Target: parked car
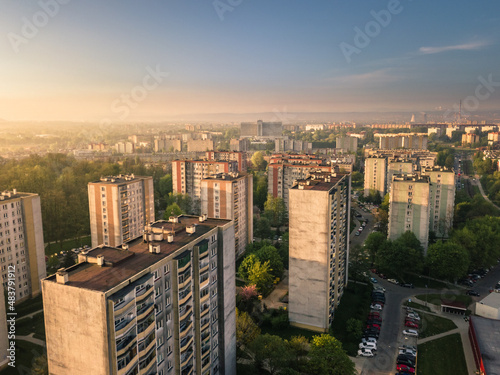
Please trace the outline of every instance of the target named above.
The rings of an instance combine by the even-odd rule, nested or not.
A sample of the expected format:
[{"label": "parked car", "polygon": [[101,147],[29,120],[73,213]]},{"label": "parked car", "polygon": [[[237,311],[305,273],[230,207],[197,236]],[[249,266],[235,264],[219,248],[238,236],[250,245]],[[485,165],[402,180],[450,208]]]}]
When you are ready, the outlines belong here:
[{"label": "parked car", "polygon": [[414,355],[407,353],[399,353],[398,356],[398,358],[406,358],[408,359],[414,363],[416,362],[416,355]]},{"label": "parked car", "polygon": [[366,325],[366,329],[375,330],[380,331],[381,330],[381,326],[377,324],[373,323]]},{"label": "parked car", "polygon": [[409,288],[412,288],[413,290],[414,286],[412,283],[403,283],[405,284],[401,284],[401,286]]},{"label": "parked car", "polygon": [[373,351],[378,349],[376,343],[372,343],[370,342],[364,343],[363,342],[359,344],[359,349],[368,349]]},{"label": "parked car", "polygon": [[377,344],[377,340],[374,338],[362,338],[361,342],[364,343],[372,343]]},{"label": "parked car", "polygon": [[409,349],[416,352],[417,351],[417,347],[412,345],[403,345],[399,347],[400,350],[404,350]]},{"label": "parked car", "polygon": [[412,319],[416,321],[420,321],[420,318],[418,314],[416,313],[407,313],[406,319],[407,318]]},{"label": "parked car", "polygon": [[376,303],[378,304],[372,304],[370,305],[370,309],[377,310],[377,311],[381,311],[383,308],[380,304]]},{"label": "parked car", "polygon": [[404,355],[409,356],[416,357],[417,353],[418,352],[409,349],[405,349],[403,350],[399,350],[399,355]]},{"label": "parked car", "polygon": [[372,357],[376,354],[371,350],[369,349],[362,349],[358,350],[358,356],[367,357]]},{"label": "parked car", "polygon": [[378,283],[378,280],[373,277],[370,278],[370,279],[372,283]]},{"label": "parked car", "polygon": [[394,279],[388,279],[387,281],[394,284],[398,284],[398,281]]},{"label": "parked car", "polygon": [[355,236],[359,236],[360,234],[360,232],[355,232]]},{"label": "parked car", "polygon": [[467,295],[476,296],[480,296],[480,294],[476,291],[472,290],[468,290],[466,293]]},{"label": "parked car", "polygon": [[399,366],[401,364],[406,365],[411,367],[415,367],[415,362],[405,357],[400,357],[399,355],[396,362]]},{"label": "parked car", "polygon": [[378,286],[374,286],[374,289],[375,291],[385,293],[386,289],[384,287],[377,285]]},{"label": "parked car", "polygon": [[414,329],[406,329],[404,330],[403,331],[403,335],[409,336],[418,337],[418,332]]},{"label": "parked car", "polygon": [[418,329],[419,327],[418,323],[408,320],[405,323],[405,325],[406,327]]},{"label": "parked car", "polygon": [[414,374],[415,373],[415,369],[414,368],[407,365],[401,364],[402,365],[397,365],[396,370],[402,372],[400,371],[407,372]]}]

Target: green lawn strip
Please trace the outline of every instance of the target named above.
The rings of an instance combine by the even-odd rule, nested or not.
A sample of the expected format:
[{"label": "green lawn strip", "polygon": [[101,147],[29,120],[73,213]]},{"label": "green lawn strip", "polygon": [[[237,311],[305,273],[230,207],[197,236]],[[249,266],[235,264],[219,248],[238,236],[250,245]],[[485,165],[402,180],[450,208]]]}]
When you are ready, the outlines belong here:
[{"label": "green lawn strip", "polygon": [[457,328],[455,323],[449,319],[434,315],[430,314],[422,313],[418,315],[420,315],[421,321],[420,327],[419,338],[424,338],[440,334]]},{"label": "green lawn strip", "polygon": [[457,333],[427,342],[418,346],[417,375],[468,375],[467,367],[462,345],[460,334]]},{"label": "green lawn strip", "polygon": [[45,352],[45,348],[35,344],[22,340],[16,339],[16,367],[14,368],[9,366],[1,372],[0,370],[0,375],[8,375],[31,374],[31,369],[32,363],[34,358],[40,356]]},{"label": "green lawn strip", "polygon": [[413,302],[408,302],[404,305],[415,309],[418,309],[429,312],[432,310],[427,306],[423,305],[419,303]]},{"label": "green lawn strip", "polygon": [[313,336],[320,335],[321,333],[300,328],[292,326],[285,328],[276,328],[265,326],[261,328],[261,334],[267,334],[279,336],[283,339],[289,340],[295,336],[303,336],[310,340],[311,340]]},{"label": "green lawn strip", "polygon": [[58,243],[51,243],[47,245],[45,249],[45,253],[47,256],[58,253],[61,251],[67,251],[76,248],[82,247],[85,245],[91,246],[91,236],[85,236],[78,239],[74,239],[66,240],[62,242],[62,246]]},{"label": "green lawn strip", "polygon": [[450,292],[445,292],[440,294],[427,294],[415,295],[416,298],[422,301],[426,301],[435,305],[440,306],[442,300],[448,301],[459,302],[463,303],[468,307],[472,302],[472,297],[468,295],[464,294],[457,294]]},{"label": "green lawn strip", "polygon": [[360,320],[364,327],[367,316],[368,316],[371,297],[372,285],[363,285],[351,282],[345,290],[339,305],[335,311],[334,320],[331,327],[331,331],[332,335],[342,342],[344,350],[350,355],[354,357],[357,353],[359,342],[359,338],[357,338],[347,332],[347,321],[352,318]]},{"label": "green lawn strip", "polygon": [[17,304],[15,306],[15,311],[17,314],[17,320],[21,317],[29,314],[43,309],[43,307],[42,294],[38,295],[38,296]]}]

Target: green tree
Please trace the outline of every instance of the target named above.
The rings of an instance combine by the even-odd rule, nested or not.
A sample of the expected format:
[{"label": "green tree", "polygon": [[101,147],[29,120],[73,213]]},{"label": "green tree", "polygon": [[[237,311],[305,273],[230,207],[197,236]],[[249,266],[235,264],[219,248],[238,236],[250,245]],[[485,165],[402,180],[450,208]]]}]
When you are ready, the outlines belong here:
[{"label": "green tree", "polygon": [[62,263],[62,267],[65,268],[71,267],[71,266],[75,264],[75,260],[74,259],[71,251],[67,251],[63,259]]},{"label": "green tree", "polygon": [[47,354],[42,354],[42,355],[35,357],[34,362],[32,366],[31,373],[33,375],[49,375],[48,366]]},{"label": "green tree", "polygon": [[458,279],[466,274],[469,267],[469,255],[466,249],[459,244],[454,242],[445,242],[439,241],[429,246],[426,261],[432,276],[448,280],[454,282]]},{"label": "green tree", "polygon": [[448,155],[445,160],[445,167],[452,169],[454,165],[454,156],[452,155]]},{"label": "green tree", "polygon": [[240,312],[236,308],[236,339],[237,347],[240,348],[243,346],[247,346],[257,338],[260,334],[260,329],[257,325],[252,319],[246,312]]},{"label": "green tree", "polygon": [[361,340],[362,335],[363,331],[363,323],[360,319],[351,318],[346,321],[346,329],[347,333],[351,339],[352,338],[355,342]]},{"label": "green tree", "polygon": [[172,181],[172,175],[170,174],[166,174],[166,175],[161,178],[160,178],[159,182],[158,187],[159,194],[163,197],[164,196],[169,196],[167,195],[173,192]]},{"label": "green tree", "polygon": [[[349,258],[349,264],[350,262],[349,268],[350,276],[355,280],[360,280],[362,273],[368,270],[369,266],[366,255],[364,249],[359,245],[355,245],[357,246],[352,247],[350,251]],[[354,283],[354,288],[356,288],[356,283]]]},{"label": "green tree", "polygon": [[365,241],[365,247],[369,254],[372,265],[375,261],[378,252],[380,248],[384,245],[387,240],[385,235],[383,233],[379,232],[372,232],[374,233],[370,233]]},{"label": "green tree", "polygon": [[403,278],[403,274],[406,270],[410,270],[413,272],[421,272],[424,264],[423,253],[421,245],[412,232],[406,231],[401,237],[394,241],[387,240],[379,249],[376,256],[376,260],[377,268],[385,272],[385,273],[394,274],[401,279]]},{"label": "green tree", "polygon": [[354,363],[350,359],[344,351],[340,342],[332,336],[327,334],[321,334],[323,335],[313,337],[310,347],[308,369],[308,373],[312,375],[352,375],[356,374]]},{"label": "green tree", "polygon": [[251,349],[254,354],[254,364],[258,373],[263,373],[264,368],[269,370],[270,375],[276,374],[287,367],[291,359],[291,351],[285,341],[278,336],[266,334],[257,337],[251,344]]},{"label": "green tree", "polygon": [[281,257],[277,249],[273,246],[265,246],[258,250],[256,254],[261,263],[269,262],[270,266],[271,274],[276,278],[281,278],[283,274],[284,268],[283,262]]},{"label": "green tree", "polygon": [[259,259],[258,258],[256,254],[253,253],[246,256],[241,263],[238,269],[239,276],[244,279],[248,280],[249,271]]},{"label": "green tree", "polygon": [[248,269],[248,279],[249,283],[256,285],[260,292],[266,295],[270,290],[272,286],[273,282],[273,275],[271,274],[272,270],[271,270],[269,261],[262,263],[258,260]]},{"label": "green tree", "polygon": [[260,170],[262,171],[266,169],[267,163],[264,158],[263,153],[260,151],[256,151],[252,156],[251,161],[256,170]]},{"label": "green tree", "polygon": [[254,174],[253,183],[253,202],[260,210],[264,210],[264,205],[267,199],[267,193],[268,185],[267,176],[263,174]]},{"label": "green tree", "polygon": [[164,214],[164,220],[169,220],[169,217],[172,216],[178,216],[184,213],[182,209],[180,208],[178,204],[174,202],[175,203],[173,203],[166,207]]},{"label": "green tree", "polygon": [[351,175],[351,179],[353,186],[363,186],[363,183],[364,177],[362,173],[358,171],[354,171]]},{"label": "green tree", "polygon": [[264,205],[264,215],[269,219],[272,226],[275,227],[279,227],[283,225],[287,222],[287,211],[286,206],[282,198],[276,197],[276,198],[269,194],[267,200]]},{"label": "green tree", "polygon": [[266,217],[262,216],[260,219],[254,218],[254,236],[263,239],[268,239],[272,238],[273,234],[272,233],[270,220]]}]

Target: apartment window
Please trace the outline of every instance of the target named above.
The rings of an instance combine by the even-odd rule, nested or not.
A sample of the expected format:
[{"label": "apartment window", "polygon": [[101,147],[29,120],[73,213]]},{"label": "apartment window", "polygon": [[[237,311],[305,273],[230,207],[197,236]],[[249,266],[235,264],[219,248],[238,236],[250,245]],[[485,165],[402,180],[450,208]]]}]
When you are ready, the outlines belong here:
[{"label": "apartment window", "polygon": [[160,320],[156,322],[156,329],[158,330],[163,327],[163,320]]},{"label": "apartment window", "polygon": [[164,358],[162,353],[160,353],[162,352],[158,353],[157,362],[159,365],[162,361],[163,363]]},{"label": "apartment window", "polygon": [[167,297],[166,300],[166,306],[168,307],[171,303],[171,297]]},{"label": "apartment window", "polygon": [[159,273],[159,271],[157,270],[155,271],[154,272],[154,280],[156,280],[160,278]]},{"label": "apartment window", "polygon": [[217,247],[216,249],[215,247],[211,249],[211,256],[215,256],[217,253]]},{"label": "apartment window", "polygon": [[170,284],[169,280],[166,280],[165,283],[165,290],[171,289],[170,288]]}]

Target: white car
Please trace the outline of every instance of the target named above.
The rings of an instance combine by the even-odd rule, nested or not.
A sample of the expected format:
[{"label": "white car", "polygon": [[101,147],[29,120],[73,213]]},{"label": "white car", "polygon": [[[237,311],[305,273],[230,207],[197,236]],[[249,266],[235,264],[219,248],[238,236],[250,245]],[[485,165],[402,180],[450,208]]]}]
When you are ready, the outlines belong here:
[{"label": "white car", "polygon": [[409,355],[415,357],[416,357],[417,353],[416,351],[408,349],[402,349],[404,350],[399,350],[399,354]]},{"label": "white car", "polygon": [[408,313],[407,316],[407,318],[414,319],[412,320],[420,321],[420,318],[418,314],[414,313]]},{"label": "white car", "polygon": [[377,350],[377,345],[375,343],[371,343],[367,342],[368,343],[360,343],[359,345],[359,349],[366,349],[373,350],[371,351]]},{"label": "white car", "polygon": [[358,356],[367,357],[373,357],[375,355],[373,351],[369,349],[362,349],[358,350]]},{"label": "white car", "polygon": [[377,344],[377,339],[372,337],[367,337],[369,338],[362,338],[361,342],[364,343],[370,343]]},{"label": "white car", "polygon": [[384,294],[386,291],[386,289],[384,287],[380,286],[376,285],[378,286],[374,286],[374,290],[383,292]]},{"label": "white car", "polygon": [[405,329],[404,331],[403,329],[403,334],[407,336],[411,336],[418,337],[418,332],[416,330],[412,329]]},{"label": "white car", "polygon": [[371,306],[370,304],[370,309],[381,311],[382,310],[382,306],[379,304],[372,304]]},{"label": "white car", "polygon": [[394,284],[398,284],[397,280],[393,279],[388,279],[387,281]]}]

